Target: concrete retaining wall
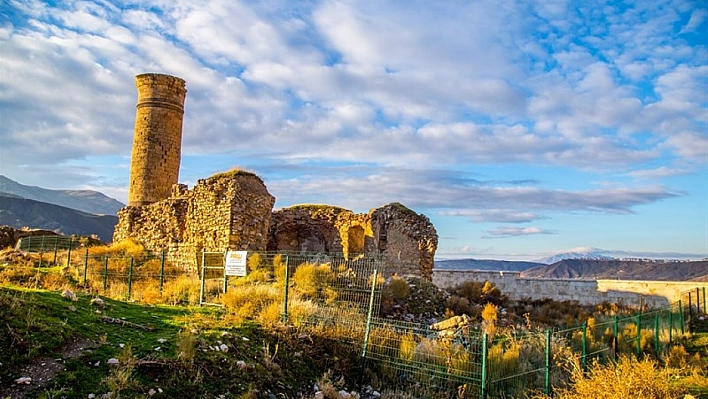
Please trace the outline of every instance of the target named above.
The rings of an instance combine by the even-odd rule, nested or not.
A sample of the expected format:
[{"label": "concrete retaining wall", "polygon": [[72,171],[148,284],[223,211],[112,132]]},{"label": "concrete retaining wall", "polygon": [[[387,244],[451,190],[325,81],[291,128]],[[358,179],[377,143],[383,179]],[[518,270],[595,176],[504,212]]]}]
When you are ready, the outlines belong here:
[{"label": "concrete retaining wall", "polygon": [[605,302],[616,303],[631,306],[646,305],[652,307],[661,307],[676,302],[681,299],[681,293],[698,288],[708,287],[708,282],[670,281],[593,280],[563,279],[541,279],[521,278],[519,272],[504,272],[457,270],[437,270],[433,269],[433,283],[442,288],[451,288],[465,281],[475,281],[480,282],[489,281],[499,288],[502,293],[513,299],[529,298],[533,300],[549,298],[560,301],[572,300],[584,305],[590,305]]}]

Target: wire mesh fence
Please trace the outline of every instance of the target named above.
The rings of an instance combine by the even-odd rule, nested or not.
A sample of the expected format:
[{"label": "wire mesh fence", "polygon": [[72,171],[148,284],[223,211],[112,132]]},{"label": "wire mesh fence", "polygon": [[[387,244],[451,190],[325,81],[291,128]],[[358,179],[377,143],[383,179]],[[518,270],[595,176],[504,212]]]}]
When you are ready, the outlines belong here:
[{"label": "wire mesh fence", "polygon": [[368,382],[373,385],[382,386],[393,392],[405,393],[411,397],[454,398],[477,397],[481,387],[484,350],[483,345],[482,333],[474,329],[471,324],[458,320],[453,320],[445,325],[441,323],[426,325],[376,318],[371,322],[368,338],[364,343],[362,357],[366,361]]},{"label": "wire mesh fence", "polygon": [[360,352],[360,382],[399,393],[404,397],[427,398],[522,398],[535,391],[548,393],[568,380],[568,369],[562,366],[575,357],[586,370],[593,362],[610,362],[625,354],[663,359],[674,341],[685,333],[689,316],[706,313],[705,289],[685,292],[685,298],[670,307],[643,312],[590,319],[582,325],[543,331],[502,329],[486,334],[479,323],[462,317],[428,325],[378,318],[386,264],[381,256],[371,255],[348,258],[338,254],[249,251],[246,258],[246,276],[227,276],[224,252],[196,252],[198,271],[192,274],[166,259],[165,253],[142,252],[137,255],[93,252],[68,246],[65,250],[57,249],[55,263],[70,266],[77,271],[76,280],[93,293],[149,303],[231,306],[238,310],[259,300],[263,308],[274,314],[274,319],[347,343]]}]

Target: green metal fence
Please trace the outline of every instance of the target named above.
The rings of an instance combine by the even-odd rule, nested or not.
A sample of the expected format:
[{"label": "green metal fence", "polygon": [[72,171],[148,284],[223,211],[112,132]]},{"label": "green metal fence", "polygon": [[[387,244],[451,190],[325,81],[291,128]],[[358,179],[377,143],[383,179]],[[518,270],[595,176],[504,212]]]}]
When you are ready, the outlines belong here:
[{"label": "green metal fence", "polygon": [[39,253],[41,267],[46,254],[52,257],[52,260],[47,262],[48,265],[57,264],[58,254],[65,252],[71,254],[72,250],[78,248],[81,244],[78,238],[57,235],[45,236],[29,236],[20,238],[17,243],[15,248],[21,251]]},{"label": "green metal fence", "polygon": [[247,276],[225,276],[225,252],[196,252],[198,273],[189,274],[167,260],[164,253],[149,253],[138,256],[107,254],[97,255],[69,246],[57,262],[73,265],[79,274],[78,280],[91,291],[138,301],[149,301],[149,296],[167,298],[167,303],[224,305],[231,296],[250,287],[269,285],[273,291],[279,320],[347,343],[360,352],[361,383],[418,398],[523,398],[533,391],[552,393],[553,388],[568,380],[568,369],[562,365],[577,356],[582,367],[587,368],[594,362],[614,361],[622,354],[661,359],[666,355],[672,343],[686,332],[688,320],[706,311],[705,289],[687,291],[678,303],[666,308],[590,320],[582,325],[543,331],[500,329],[489,335],[481,331],[479,323],[462,319],[442,327],[440,323],[428,325],[378,318],[385,268],[384,259],[378,255],[347,258],[339,254],[272,252],[248,251]]}]

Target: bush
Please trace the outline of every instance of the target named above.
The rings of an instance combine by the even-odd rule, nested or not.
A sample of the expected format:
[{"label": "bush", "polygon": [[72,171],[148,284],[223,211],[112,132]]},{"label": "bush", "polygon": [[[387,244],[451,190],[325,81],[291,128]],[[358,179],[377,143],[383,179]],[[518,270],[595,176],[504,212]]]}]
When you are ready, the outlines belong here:
[{"label": "bush", "polygon": [[305,298],[312,299],[319,299],[324,292],[327,300],[331,299],[333,292],[331,285],[335,282],[335,277],[330,268],[327,264],[318,265],[310,263],[303,263],[297,267],[292,277],[292,281],[297,292]]},{"label": "bush", "polygon": [[[576,362],[572,364],[570,387],[558,389],[554,392],[554,399],[603,399],[626,398],[659,399],[667,399],[681,397],[682,391],[672,383],[672,374],[670,369],[658,367],[657,363],[648,359],[640,361],[631,356],[621,356],[619,362],[604,365],[595,363],[588,372],[584,373],[580,364]],[[547,399],[547,395],[536,395],[535,399]]]}]

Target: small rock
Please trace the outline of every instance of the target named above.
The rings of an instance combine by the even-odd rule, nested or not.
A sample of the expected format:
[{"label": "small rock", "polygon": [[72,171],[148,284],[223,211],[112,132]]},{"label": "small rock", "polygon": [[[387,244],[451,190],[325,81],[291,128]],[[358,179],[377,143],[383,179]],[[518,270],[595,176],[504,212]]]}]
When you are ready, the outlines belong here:
[{"label": "small rock", "polygon": [[237,367],[241,369],[246,368],[246,363],[244,361],[240,360],[236,362]]},{"label": "small rock", "polygon": [[149,396],[153,396],[156,392],[157,393],[154,389],[150,388],[152,389],[149,389],[148,394]]},{"label": "small rock", "polygon": [[161,338],[157,340],[157,342],[162,344],[166,342],[167,340],[163,338]]},{"label": "small rock", "polygon": [[325,397],[323,392],[321,391],[317,391],[314,396],[314,399],[324,399]]},{"label": "small rock", "polygon": [[99,367],[101,362],[102,361],[97,361],[94,365],[95,367]]},{"label": "small rock", "polygon": [[71,307],[70,305],[68,309],[73,312],[77,310],[76,309],[73,305]]},{"label": "small rock", "polygon": [[159,347],[155,347],[154,350],[156,351],[160,351],[161,349],[161,347],[157,346]]},{"label": "small rock", "polygon": [[95,394],[91,393],[92,394],[88,394],[88,399],[93,399],[97,396]]},{"label": "small rock", "polygon": [[115,365],[119,364],[119,360],[116,358],[111,358],[107,360],[107,364],[110,365]]},{"label": "small rock", "polygon": [[349,399],[351,398],[351,394],[345,390],[341,390],[340,389],[339,394],[342,399]]},{"label": "small rock", "polygon": [[78,299],[75,293],[68,289],[65,289],[62,293],[62,297],[66,298],[74,302],[78,300]]},{"label": "small rock", "polygon": [[99,297],[95,297],[97,298],[92,299],[91,304],[96,306],[100,308],[104,308],[105,307],[105,303],[104,300]]},{"label": "small rock", "polygon": [[26,384],[26,385],[30,384],[32,379],[29,377],[21,377],[19,378],[14,380],[16,384]]},{"label": "small rock", "polygon": [[222,352],[228,352],[228,346],[225,344],[221,344],[219,347]]}]

